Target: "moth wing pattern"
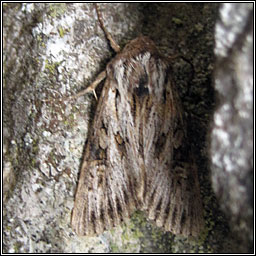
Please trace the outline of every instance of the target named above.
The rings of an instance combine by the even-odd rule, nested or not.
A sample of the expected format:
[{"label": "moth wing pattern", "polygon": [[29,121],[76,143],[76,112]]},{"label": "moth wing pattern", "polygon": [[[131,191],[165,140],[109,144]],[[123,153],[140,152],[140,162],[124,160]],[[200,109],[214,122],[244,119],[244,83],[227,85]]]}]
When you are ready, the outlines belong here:
[{"label": "moth wing pattern", "polygon": [[136,209],[147,211],[148,218],[155,221],[157,225],[168,231],[186,236],[192,235],[197,236],[203,226],[202,206],[196,167],[186,146],[186,128],[180,103],[171,78],[171,70],[167,60],[159,54],[153,42],[147,37],[142,36],[131,41],[107,66],[107,78],[99,101],[91,131],[88,137],[84,160],[81,170],[72,217],[72,226],[78,235],[87,235],[98,234],[118,224],[129,216]]},{"label": "moth wing pattern", "polygon": [[130,191],[130,183],[131,179],[128,172],[129,168],[126,164],[126,152],[119,150],[123,143],[117,132],[119,127],[115,127],[118,121],[114,119],[113,103],[115,91],[110,88],[107,80],[103,89],[101,97],[99,101],[91,131],[89,134],[85,152],[84,160],[81,168],[78,186],[76,193],[75,205],[73,210],[71,223],[73,228],[78,235],[90,235],[99,234],[108,229],[119,224],[129,216],[135,207],[134,196]]},{"label": "moth wing pattern", "polygon": [[[147,75],[157,79],[151,83],[159,89],[159,98],[153,96],[157,94],[156,90],[152,95],[153,100],[152,106],[146,107],[148,118],[143,120],[143,155],[145,166],[145,170],[143,196],[144,208],[146,211],[149,219],[154,220],[159,227],[163,227],[165,231],[170,231],[175,234],[179,234],[185,236],[198,236],[204,225],[202,203],[200,195],[200,189],[197,171],[193,156],[190,152],[186,133],[187,125],[183,113],[180,101],[172,80],[171,72],[163,59],[154,59],[155,68]],[[156,73],[160,71],[156,66],[164,67],[160,72],[164,74],[162,78]],[[146,87],[150,87],[149,83]]]},{"label": "moth wing pattern", "polygon": [[[170,231],[175,234],[186,236],[197,236],[204,226],[203,212],[202,203],[200,195],[200,187],[198,179],[197,168],[193,155],[190,151],[186,130],[188,129],[184,116],[180,100],[172,79],[170,70],[164,59],[153,57],[155,67],[147,74],[156,80],[152,82],[158,89],[159,98],[154,96],[157,95],[157,90],[152,94],[154,104],[146,109],[149,117],[143,124],[143,139],[144,161],[146,170],[144,179],[145,181],[143,196],[144,208],[147,212],[149,219],[154,220],[159,227],[163,227],[165,231]],[[162,77],[156,73],[163,73]],[[159,71],[159,66],[164,68]]]}]

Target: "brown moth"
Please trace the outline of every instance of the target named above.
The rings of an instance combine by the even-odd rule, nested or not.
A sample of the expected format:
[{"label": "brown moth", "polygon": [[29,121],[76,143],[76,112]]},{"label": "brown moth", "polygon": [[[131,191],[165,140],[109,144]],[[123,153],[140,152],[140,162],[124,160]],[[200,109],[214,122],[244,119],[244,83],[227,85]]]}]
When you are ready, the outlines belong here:
[{"label": "brown moth", "polygon": [[196,166],[188,149],[186,134],[186,125],[181,105],[172,77],[172,71],[168,59],[160,55],[153,41],[147,37],[143,36],[136,38],[126,45],[122,51],[107,32],[103,25],[102,18],[96,5],[96,9],[100,23],[112,46],[118,54],[108,64],[106,70],[101,73],[93,84],[86,91],[94,90],[97,84],[106,77],[106,80],[97,107],[94,120],[89,134],[75,198],[75,203],[72,215],[72,227],[78,235],[95,235],[118,225],[132,214],[136,209],[145,211],[149,219],[155,221],[156,225],[167,231],[186,236],[197,236],[204,226],[202,205]]}]

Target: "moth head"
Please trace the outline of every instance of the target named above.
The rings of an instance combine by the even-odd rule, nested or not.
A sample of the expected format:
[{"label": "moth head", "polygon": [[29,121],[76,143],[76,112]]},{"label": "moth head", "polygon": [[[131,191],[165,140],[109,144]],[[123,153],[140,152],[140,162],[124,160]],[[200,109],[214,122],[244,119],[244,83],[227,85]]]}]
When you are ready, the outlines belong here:
[{"label": "moth head", "polygon": [[124,48],[122,52],[122,54],[137,55],[138,53],[145,52],[149,52],[153,55],[154,54],[159,54],[157,49],[154,43],[149,37],[145,36],[141,36],[137,38],[130,41]]}]

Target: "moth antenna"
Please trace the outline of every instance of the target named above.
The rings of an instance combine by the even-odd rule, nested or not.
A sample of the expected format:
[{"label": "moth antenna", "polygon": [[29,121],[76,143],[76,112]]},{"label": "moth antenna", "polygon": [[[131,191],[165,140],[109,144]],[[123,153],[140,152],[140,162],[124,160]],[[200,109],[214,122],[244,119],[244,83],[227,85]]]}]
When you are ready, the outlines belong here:
[{"label": "moth antenna", "polygon": [[120,47],[115,41],[112,37],[110,33],[107,30],[104,25],[101,13],[98,8],[97,4],[95,3],[94,5],[96,10],[99,22],[101,27],[104,32],[106,37],[109,41],[112,49],[117,53],[120,52]]}]

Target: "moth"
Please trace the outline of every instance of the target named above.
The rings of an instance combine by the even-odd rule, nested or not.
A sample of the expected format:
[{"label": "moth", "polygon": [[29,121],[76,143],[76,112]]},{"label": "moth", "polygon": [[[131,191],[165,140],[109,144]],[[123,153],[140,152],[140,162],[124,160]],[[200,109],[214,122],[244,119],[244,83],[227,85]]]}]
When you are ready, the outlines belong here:
[{"label": "moth", "polygon": [[129,217],[136,209],[145,211],[149,220],[155,221],[156,225],[168,231],[185,236],[197,236],[204,226],[202,204],[197,172],[197,167],[187,144],[186,124],[182,108],[175,85],[172,78],[172,71],[169,59],[159,53],[153,41],[145,36],[141,36],[129,42],[122,51],[105,29],[102,18],[97,6],[95,6],[100,24],[117,54],[108,64],[106,68],[86,91],[94,90],[98,83],[105,78],[105,83],[99,99],[93,123],[88,136],[75,199],[71,222],[72,227],[78,235],[95,235],[118,225]]}]

